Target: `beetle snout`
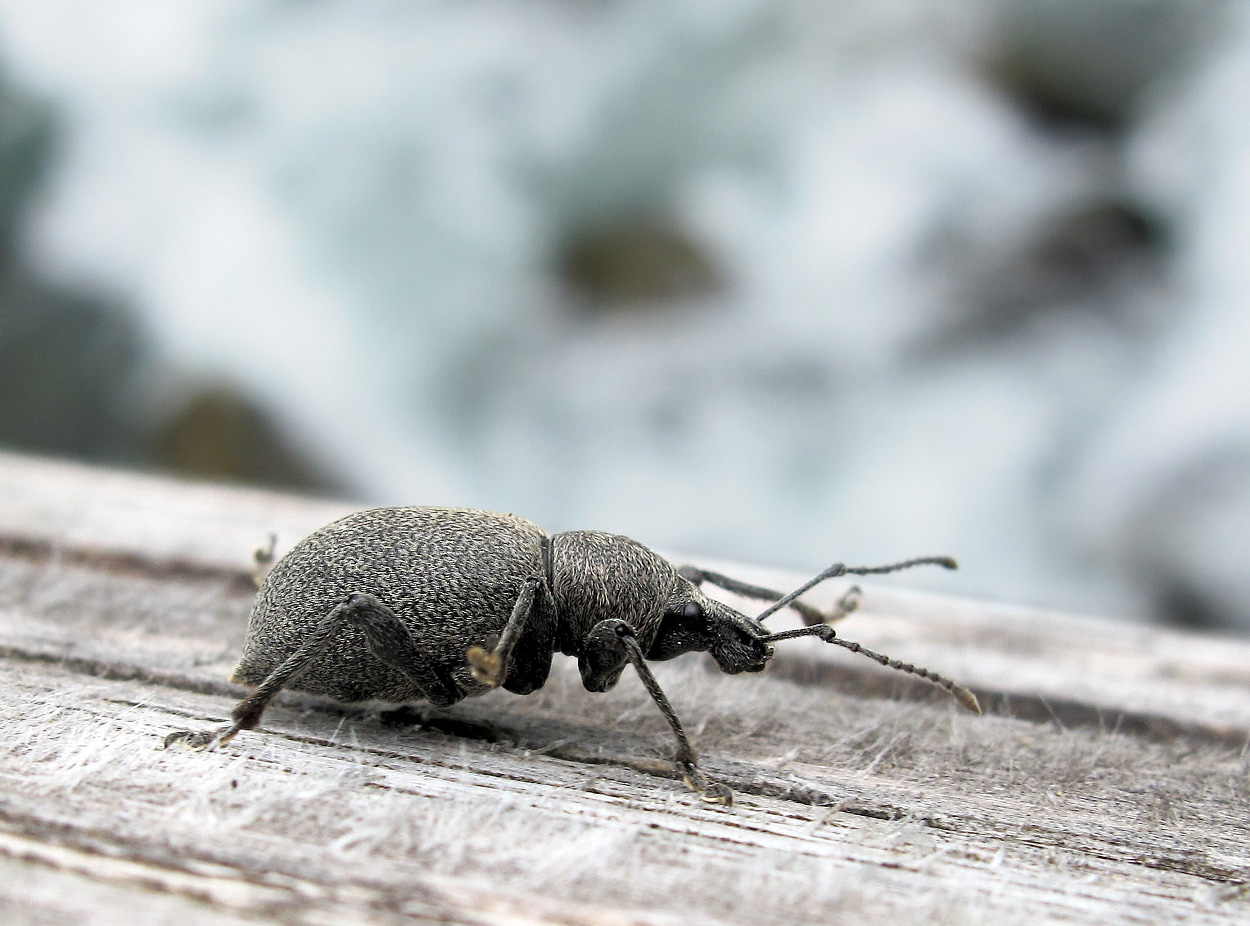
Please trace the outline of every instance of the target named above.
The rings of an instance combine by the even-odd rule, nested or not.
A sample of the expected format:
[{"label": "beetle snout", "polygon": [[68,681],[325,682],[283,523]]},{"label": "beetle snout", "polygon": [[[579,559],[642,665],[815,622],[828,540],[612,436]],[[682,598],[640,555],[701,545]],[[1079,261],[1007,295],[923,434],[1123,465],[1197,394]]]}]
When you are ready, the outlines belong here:
[{"label": "beetle snout", "polygon": [[720,645],[712,649],[712,654],[721,670],[727,674],[736,674],[744,672],[762,672],[773,655],[773,647],[756,639],[734,632],[722,641]]},{"label": "beetle snout", "polygon": [[619,679],[622,672],[609,673],[581,667],[581,674],[583,686],[587,691],[596,692],[607,692]]},{"label": "beetle snout", "polygon": [[757,673],[763,671],[774,655],[774,651],[772,646],[768,644],[763,644],[758,647],[753,654],[753,659],[745,667],[743,671]]},{"label": "beetle snout", "polygon": [[752,649],[749,659],[743,667],[743,671],[747,672],[756,673],[763,671],[774,654],[773,646],[766,644],[756,644]]}]

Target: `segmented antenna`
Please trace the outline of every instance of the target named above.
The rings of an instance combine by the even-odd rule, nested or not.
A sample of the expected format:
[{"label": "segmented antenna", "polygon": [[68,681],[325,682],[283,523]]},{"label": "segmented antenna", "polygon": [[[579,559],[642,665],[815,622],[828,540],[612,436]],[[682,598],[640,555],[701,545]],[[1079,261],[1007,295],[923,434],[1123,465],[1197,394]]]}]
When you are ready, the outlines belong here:
[{"label": "segmented antenna", "polygon": [[871,567],[848,567],[843,564],[834,564],[766,608],[756,619],[761,622],[779,610],[787,606],[794,600],[817,585],[829,579],[849,574],[859,575],[884,574],[898,571],[921,565],[938,565],[951,570],[958,568],[956,561],[949,557],[921,557],[883,566]]},{"label": "segmented antenna", "polygon": [[833,637],[826,641],[842,646],[853,652],[862,654],[874,660],[883,666],[918,676],[948,691],[962,707],[976,714],[982,713],[979,703],[975,695],[968,688],[929,670],[897,660],[867,649],[855,642]]},{"label": "segmented antenna", "polygon": [[974,694],[967,688],[930,670],[897,660],[868,649],[858,643],[839,638],[832,626],[822,624],[809,626],[767,635],[760,638],[760,642],[769,644],[805,636],[814,636],[828,643],[833,643],[871,658],[883,666],[918,676],[944,689],[951,694],[962,707],[977,714],[981,713],[979,703]]}]

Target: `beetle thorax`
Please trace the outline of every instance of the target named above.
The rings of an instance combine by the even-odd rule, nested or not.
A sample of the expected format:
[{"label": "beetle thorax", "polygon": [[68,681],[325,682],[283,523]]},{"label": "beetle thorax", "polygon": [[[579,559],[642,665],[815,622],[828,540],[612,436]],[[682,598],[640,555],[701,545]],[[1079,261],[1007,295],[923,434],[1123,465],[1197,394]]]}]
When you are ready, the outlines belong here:
[{"label": "beetle thorax", "polygon": [[611,618],[621,619],[633,626],[644,652],[655,639],[664,612],[682,581],[673,566],[643,545],[627,537],[598,531],[567,531],[553,537],[552,562],[553,591],[559,614],[560,627],[556,643],[566,655],[575,655],[581,642],[589,630],[600,621]]}]

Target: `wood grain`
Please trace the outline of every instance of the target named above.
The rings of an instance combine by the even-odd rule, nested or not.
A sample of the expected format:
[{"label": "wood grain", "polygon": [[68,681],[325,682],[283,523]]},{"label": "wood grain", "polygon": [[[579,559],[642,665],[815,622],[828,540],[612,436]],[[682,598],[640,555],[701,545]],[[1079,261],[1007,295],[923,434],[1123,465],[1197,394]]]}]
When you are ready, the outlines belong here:
[{"label": "wood grain", "polygon": [[[255,731],[212,753],[160,748],[165,733],[221,723],[241,690],[226,683],[250,607],[249,552],[274,529],[283,548],[349,506],[0,455],[0,921],[52,923],[788,923],[1245,922],[1250,915],[1250,644],[865,585],[864,609],[839,627],[844,636],[970,683],[991,710],[980,719],[957,711],[942,694],[831,646],[795,640],[763,677],[723,677],[698,656],[656,666],[657,676],[693,734],[707,771],[736,790],[732,811],[700,803],[672,774],[670,735],[635,677],[604,696],[586,693],[564,658],[546,689],[524,699],[500,692],[447,709],[344,706],[284,693]],[[740,577],[786,587],[803,578],[736,567]],[[817,603],[832,601],[836,587],[812,593]]]}]

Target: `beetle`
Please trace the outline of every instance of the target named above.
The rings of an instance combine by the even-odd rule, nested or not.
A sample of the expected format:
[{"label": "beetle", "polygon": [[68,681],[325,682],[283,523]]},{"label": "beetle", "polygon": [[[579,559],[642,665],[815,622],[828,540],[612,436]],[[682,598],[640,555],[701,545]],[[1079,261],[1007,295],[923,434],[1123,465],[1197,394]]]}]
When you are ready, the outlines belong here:
[{"label": "beetle", "polygon": [[[693,566],[677,568],[636,540],[602,531],[572,530],[550,536],[535,524],[515,515],[460,508],[396,507],[355,512],[311,533],[279,560],[262,580],[249,621],[242,655],[231,681],[257,687],[232,712],[232,724],[214,733],[181,731],[166,736],[165,746],[181,740],[196,748],[223,745],[240,731],[255,728],[268,703],[284,687],[325,695],[341,702],[426,700],[439,707],[498,688],[527,695],[546,683],[555,651],[577,658],[583,686],[594,693],[610,690],[631,664],[671,728],[678,745],[674,761],[687,785],[711,802],[732,803],[732,791],[704,775],[680,721],[647,664],[696,651],[709,653],[722,672],[761,672],[774,654],[773,643],[807,635],[838,644],[945,688],[964,707],[980,713],[971,691],[933,672],[883,656],[837,636],[830,622],[855,609],[856,588],[829,614],[796,599],[818,583],[837,576],[886,573],[925,564],[957,568],[949,557],[925,557],[881,567],[831,566],[787,595]],[[703,592],[704,582],[772,604],[752,619]],[[801,628],[770,634],[763,620],[788,605],[805,619]]]}]

